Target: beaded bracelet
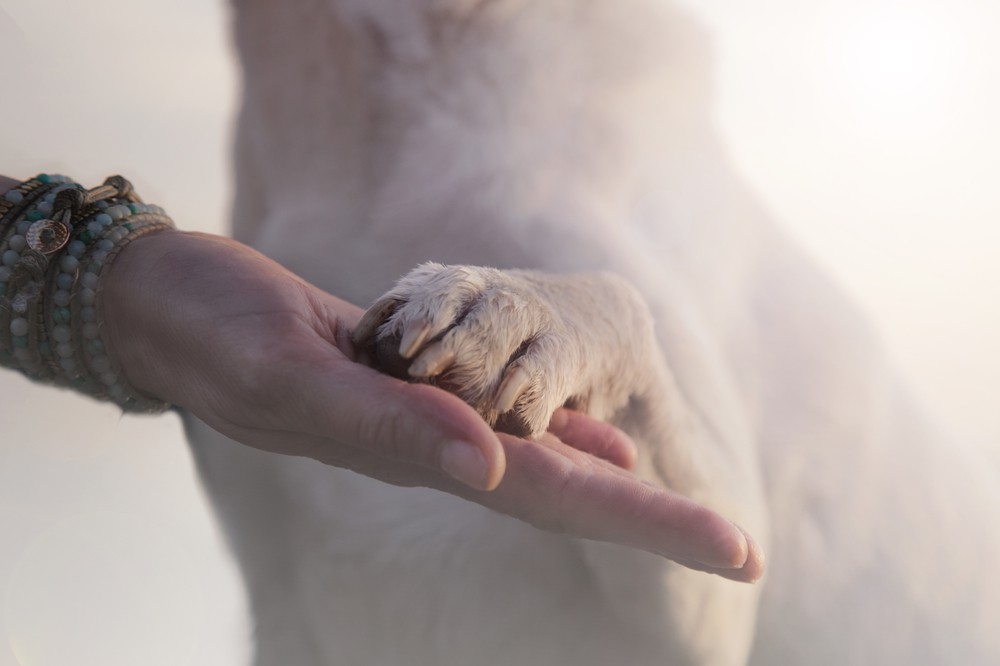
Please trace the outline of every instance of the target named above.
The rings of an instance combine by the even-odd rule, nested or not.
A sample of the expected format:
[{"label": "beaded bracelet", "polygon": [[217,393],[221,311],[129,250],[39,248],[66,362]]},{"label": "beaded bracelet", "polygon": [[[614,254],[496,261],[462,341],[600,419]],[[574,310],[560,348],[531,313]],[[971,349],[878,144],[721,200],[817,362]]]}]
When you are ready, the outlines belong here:
[{"label": "beaded bracelet", "polygon": [[64,177],[42,174],[17,186],[0,197],[0,365],[15,368],[33,380],[66,386],[103,400],[113,401],[127,411],[161,412],[170,406],[162,401],[144,396],[128,385],[107,349],[98,315],[103,275],[121,250],[137,238],[174,226],[161,208],[143,203],[127,180],[119,176],[109,177],[102,186],[88,190]]}]

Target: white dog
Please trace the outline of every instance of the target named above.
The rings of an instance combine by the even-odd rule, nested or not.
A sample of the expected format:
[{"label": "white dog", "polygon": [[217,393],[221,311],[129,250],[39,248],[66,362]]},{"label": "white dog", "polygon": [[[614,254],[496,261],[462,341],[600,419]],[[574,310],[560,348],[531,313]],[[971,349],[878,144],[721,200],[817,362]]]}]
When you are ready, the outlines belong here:
[{"label": "white dog", "polygon": [[401,275],[408,274],[364,319],[361,332],[385,368],[450,387],[503,427],[537,434],[554,408],[566,402],[626,429],[641,446],[640,474],[697,499],[749,529],[769,555],[769,575],[757,585],[734,583],[637,551],[549,534],[440,492],[397,488],[306,460],[276,457],[233,444],[197,422],[188,423],[200,468],[242,566],[253,606],[260,666],[562,664],[1000,664],[1000,481],[982,459],[936,432],[913,406],[883,359],[876,336],[851,305],[777,229],[730,167],[710,123],[709,61],[699,30],[665,0],[313,0],[236,0],[236,33],[245,73],[245,98],[238,131],[236,235],[323,288],[357,303],[371,303]]}]

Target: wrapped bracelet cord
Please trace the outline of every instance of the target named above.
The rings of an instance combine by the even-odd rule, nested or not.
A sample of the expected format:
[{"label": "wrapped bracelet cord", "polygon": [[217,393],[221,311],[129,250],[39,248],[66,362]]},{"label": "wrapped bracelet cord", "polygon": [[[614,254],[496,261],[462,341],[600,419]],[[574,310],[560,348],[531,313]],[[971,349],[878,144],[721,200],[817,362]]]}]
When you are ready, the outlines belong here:
[{"label": "wrapped bracelet cord", "polygon": [[124,376],[108,353],[98,312],[102,279],[114,259],[127,244],[144,235],[174,227],[161,208],[143,203],[127,180],[118,175],[108,178],[101,186],[88,190],[64,177],[41,174],[19,185],[0,196],[0,364],[19,370],[33,380],[70,387],[102,400],[113,401],[127,411],[158,412],[170,407],[164,402],[140,394],[124,381]]}]

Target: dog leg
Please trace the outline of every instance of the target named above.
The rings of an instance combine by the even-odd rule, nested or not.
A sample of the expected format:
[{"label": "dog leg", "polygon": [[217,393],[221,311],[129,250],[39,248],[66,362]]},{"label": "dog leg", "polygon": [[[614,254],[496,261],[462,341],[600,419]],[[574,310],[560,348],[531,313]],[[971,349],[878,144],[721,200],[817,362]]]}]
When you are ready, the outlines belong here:
[{"label": "dog leg", "polygon": [[[436,384],[462,397],[497,429],[527,437],[541,436],[556,408],[567,405],[624,428],[641,446],[637,473],[650,482],[680,492],[732,517],[759,534],[766,534],[763,503],[746,445],[725,441],[684,397],[657,342],[649,309],[639,294],[623,279],[605,273],[561,275],[428,263],[412,271],[370,308],[355,331],[355,341],[380,369],[405,379]],[[581,541],[582,554],[606,601],[630,629],[640,631],[653,647],[650,654],[671,655],[671,663],[740,664],[748,658],[759,591],[755,588],[696,571],[693,563],[674,563],[651,554],[609,544]],[[747,557],[760,557],[759,549],[750,545]]]}]

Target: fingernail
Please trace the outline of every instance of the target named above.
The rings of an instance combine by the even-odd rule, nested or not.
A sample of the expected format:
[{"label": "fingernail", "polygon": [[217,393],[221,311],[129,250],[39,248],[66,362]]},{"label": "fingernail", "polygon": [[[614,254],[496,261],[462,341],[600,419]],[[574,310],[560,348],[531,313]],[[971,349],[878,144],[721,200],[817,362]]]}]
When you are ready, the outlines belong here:
[{"label": "fingernail", "polygon": [[732,523],[733,530],[737,536],[737,546],[734,552],[735,557],[730,562],[729,567],[735,569],[740,569],[744,567],[750,552],[750,540],[749,536],[739,525]]},{"label": "fingernail", "polygon": [[442,450],[440,463],[443,471],[453,478],[473,488],[480,490],[487,490],[487,475],[488,467],[485,458],[476,446],[467,442],[459,441],[453,441],[446,444]]},{"label": "fingernail", "polygon": [[749,582],[757,582],[764,574],[766,566],[766,557],[762,549],[758,543],[749,532],[740,528],[746,538],[748,551],[747,558],[743,568],[748,569],[751,575]]},{"label": "fingernail", "polygon": [[743,568],[749,553],[749,546],[746,533],[735,524],[729,522],[728,529],[723,533],[716,536],[710,550],[701,553],[701,557],[695,557],[700,563],[719,569],[729,569],[734,570]]}]

